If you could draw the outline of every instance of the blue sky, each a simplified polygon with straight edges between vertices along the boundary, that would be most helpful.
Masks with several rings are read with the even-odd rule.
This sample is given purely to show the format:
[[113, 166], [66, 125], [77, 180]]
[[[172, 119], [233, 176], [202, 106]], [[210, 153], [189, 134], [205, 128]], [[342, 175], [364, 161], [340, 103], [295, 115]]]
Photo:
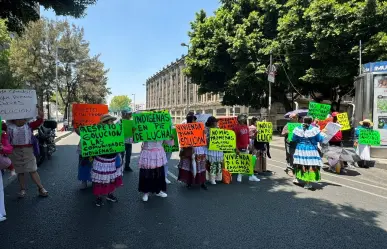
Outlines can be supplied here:
[[[113, 93], [108, 99], [115, 95], [127, 95], [132, 98], [132, 94], [136, 94], [136, 103], [145, 103], [146, 97], [144, 84], [146, 79], [166, 65], [180, 57], [187, 52], [187, 48], [179, 46], [183, 42], [189, 43], [188, 34], [190, 23], [195, 18], [195, 13], [201, 9], [212, 15], [213, 11], [219, 6], [219, 0], [99, 0], [96, 5], [89, 7], [87, 11], [87, 16], [81, 19], [66, 18], [68, 20], [85, 29], [85, 39], [89, 41], [92, 55], [101, 53], [101, 59], [110, 70], [109, 75], [109, 86]], [[42, 16], [49, 18], [55, 18], [55, 14], [50, 10], [42, 12]]]

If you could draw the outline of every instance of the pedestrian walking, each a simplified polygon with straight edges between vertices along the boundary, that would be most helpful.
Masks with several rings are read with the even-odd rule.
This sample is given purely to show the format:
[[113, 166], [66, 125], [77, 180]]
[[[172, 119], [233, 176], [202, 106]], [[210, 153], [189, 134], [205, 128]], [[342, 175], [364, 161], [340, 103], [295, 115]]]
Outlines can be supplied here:
[[149, 198], [149, 194], [154, 193], [159, 197], [165, 198], [168, 196], [166, 192], [165, 170], [164, 167], [167, 163], [167, 159], [166, 154], [163, 147], [163, 143], [170, 145], [174, 145], [174, 140], [171, 136], [171, 140], [165, 141], [149, 141], [143, 143], [142, 148], [140, 155], [139, 162], [139, 169], [140, 167], [138, 190], [139, 192], [143, 193], [142, 201], [147, 202]]
[[[237, 154], [242, 153], [248, 153], [248, 148], [250, 143], [249, 128], [247, 125], [247, 115], [243, 114], [241, 114], [237, 116], [238, 123], [233, 129], [236, 135], [236, 150]], [[261, 180], [253, 174], [249, 176], [249, 181], [258, 182]], [[237, 179], [238, 183], [242, 181], [242, 174], [238, 174]]]
[[39, 146], [34, 135], [33, 134], [33, 130], [37, 129], [43, 122], [44, 113], [39, 110], [37, 120], [28, 123], [26, 119], [10, 120], [7, 126], [7, 132], [9, 137], [10, 143], [14, 147], [12, 154], [10, 154], [10, 158], [18, 176], [18, 181], [20, 186], [20, 190], [18, 194], [20, 198], [24, 198], [26, 194], [25, 174], [29, 173], [32, 179], [37, 186], [38, 190], [39, 196], [43, 197], [47, 197], [48, 193], [43, 186], [39, 175], [37, 171], [37, 166], [35, 154], [37, 153], [35, 149]]
[[[125, 139], [125, 152], [122, 153], [122, 158], [124, 158], [124, 166], [125, 164], [124, 170], [127, 172], [131, 172], [133, 171], [131, 167], [130, 166], [132, 152], [132, 148], [133, 138], [131, 137]], [[122, 111], [122, 119], [127, 120], [131, 120], [132, 118], [132, 110], [128, 107]]]
[[206, 125], [206, 129], [207, 147], [207, 160], [209, 180], [212, 185], [215, 185], [217, 181], [222, 181], [222, 166], [224, 158], [223, 156], [224, 156], [222, 151], [217, 151], [209, 150], [210, 138], [210, 130], [214, 128], [218, 128], [218, 120], [214, 117], [212, 116], [207, 119]]
[[13, 149], [14, 148], [10, 145], [8, 136], [6, 132], [6, 127], [4, 123], [2, 123], [2, 129], [3, 127], [1, 136], [0, 153], [0, 222], [5, 221], [6, 219], [6, 215], [4, 199], [4, 189], [2, 175], [3, 170], [8, 169], [12, 164], [11, 160], [9, 159], [8, 155], [12, 153]]
[[296, 127], [293, 132], [292, 140], [297, 143], [296, 148], [294, 155], [295, 178], [294, 183], [298, 183], [298, 180], [305, 182], [304, 189], [311, 189], [312, 187], [311, 182], [318, 182], [321, 178], [320, 170], [323, 165], [319, 149], [318, 148], [318, 143], [322, 143], [324, 137], [321, 133], [319, 128], [312, 126], [313, 119], [310, 117], [304, 117], [303, 123], [303, 127]]
[[[78, 160], [78, 173], [77, 177], [80, 182], [81, 180], [81, 185], [80, 189], [83, 190], [87, 188], [88, 186], [88, 182], [92, 182], [91, 176], [91, 172], [93, 165], [93, 157], [82, 157], [81, 148], [81, 143], [80, 141], [77, 148]], [[75, 131], [76, 134], [80, 135], [79, 128], [76, 128]]]
[[356, 141], [355, 142], [356, 152], [359, 156], [361, 160], [361, 161], [358, 162], [359, 167], [369, 168], [369, 167], [371, 163], [371, 155], [370, 153], [371, 145], [359, 144], [359, 138], [361, 130], [372, 130], [373, 124], [372, 120], [366, 119], [362, 120], [364, 121], [359, 122], [360, 126], [358, 126], [355, 130], [355, 137]]
[[[119, 153], [113, 153], [100, 155], [94, 157], [91, 175], [93, 186], [93, 193], [96, 197], [95, 205], [99, 207], [103, 205], [103, 201], [102, 197], [106, 195], [106, 200], [112, 202], [117, 202], [118, 200], [114, 193], [117, 188], [123, 185], [122, 178], [122, 161]], [[104, 125], [108, 124], [112, 124], [117, 119], [109, 114], [106, 114], [100, 117], [100, 124]]]

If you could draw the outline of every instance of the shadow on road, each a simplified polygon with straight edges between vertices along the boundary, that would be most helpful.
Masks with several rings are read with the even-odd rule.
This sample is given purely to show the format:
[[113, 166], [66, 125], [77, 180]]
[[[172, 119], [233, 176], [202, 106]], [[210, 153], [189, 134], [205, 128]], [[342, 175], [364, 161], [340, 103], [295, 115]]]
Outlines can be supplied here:
[[[142, 202], [137, 191], [138, 176], [137, 163], [139, 153], [133, 153], [132, 167], [135, 171], [124, 175], [124, 187], [116, 191], [120, 201], [114, 204], [108, 203], [102, 208], [94, 207], [91, 189], [80, 191], [77, 179], [77, 166], [76, 145], [59, 145], [58, 150], [50, 163], [45, 163], [39, 170], [43, 181], [51, 196], [44, 200], [35, 196], [36, 190], [30, 183], [27, 197], [23, 200], [19, 200], [15, 197], [18, 187], [16, 181], [5, 189], [8, 221], [0, 223], [0, 248], [12, 249], [95, 248], [169, 248], [179, 249], [196, 248], [226, 249], [247, 248], [311, 248], [315, 249], [344, 248], [363, 248], [383, 249], [387, 242], [387, 232], [383, 230], [380, 221], [381, 213], [376, 211], [372, 207], [356, 208], [350, 203], [341, 206], [321, 198], [326, 188], [337, 187], [327, 183], [321, 184], [323, 190], [314, 192], [314, 198], [307, 197], [306, 190], [293, 185], [290, 179], [277, 176], [270, 176], [258, 183], [249, 183], [245, 177], [242, 183], [222, 184], [210, 186], [208, 192], [198, 188], [186, 189], [183, 184], [174, 183], [168, 187], [168, 199], [162, 199], [152, 196], [147, 204]], [[176, 174], [177, 159], [169, 162], [171, 171]]]

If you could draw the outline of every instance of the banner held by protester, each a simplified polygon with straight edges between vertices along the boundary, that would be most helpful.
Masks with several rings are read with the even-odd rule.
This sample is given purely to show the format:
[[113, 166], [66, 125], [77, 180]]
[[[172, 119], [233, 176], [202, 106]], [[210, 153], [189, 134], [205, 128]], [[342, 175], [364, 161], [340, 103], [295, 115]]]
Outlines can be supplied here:
[[207, 145], [205, 133], [204, 132], [205, 128], [203, 123], [189, 123], [185, 124], [177, 124], [176, 126], [176, 130], [178, 135], [179, 143], [181, 148], [192, 147], [199, 147]]
[[166, 111], [157, 111], [153, 112], [149, 112], [139, 113], [133, 114], [134, 126], [134, 131], [133, 136], [134, 142], [157, 141], [170, 140], [172, 135], [172, 126], [170, 113]]

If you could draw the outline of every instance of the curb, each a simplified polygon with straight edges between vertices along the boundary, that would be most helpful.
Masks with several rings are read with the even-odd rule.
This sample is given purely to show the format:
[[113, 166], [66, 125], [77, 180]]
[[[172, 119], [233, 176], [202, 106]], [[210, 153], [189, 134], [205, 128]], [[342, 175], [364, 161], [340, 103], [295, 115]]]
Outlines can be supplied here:
[[[10, 178], [7, 178], [3, 176], [0, 177], [3, 177], [3, 185], [4, 189], [14, 181], [17, 179], [17, 176], [14, 176]], [[73, 133], [72, 131], [65, 134], [62, 136], [55, 138], [55, 143], [67, 137]], [[0, 173], [1, 175], [1, 171]]]
[[[383, 170], [387, 170], [387, 164], [378, 162], [376, 159], [375, 162], [376, 160], [375, 164], [375, 168], [381, 169]], [[270, 148], [278, 149], [284, 151], [285, 151], [285, 150], [284, 146], [272, 145], [270, 145]]]

